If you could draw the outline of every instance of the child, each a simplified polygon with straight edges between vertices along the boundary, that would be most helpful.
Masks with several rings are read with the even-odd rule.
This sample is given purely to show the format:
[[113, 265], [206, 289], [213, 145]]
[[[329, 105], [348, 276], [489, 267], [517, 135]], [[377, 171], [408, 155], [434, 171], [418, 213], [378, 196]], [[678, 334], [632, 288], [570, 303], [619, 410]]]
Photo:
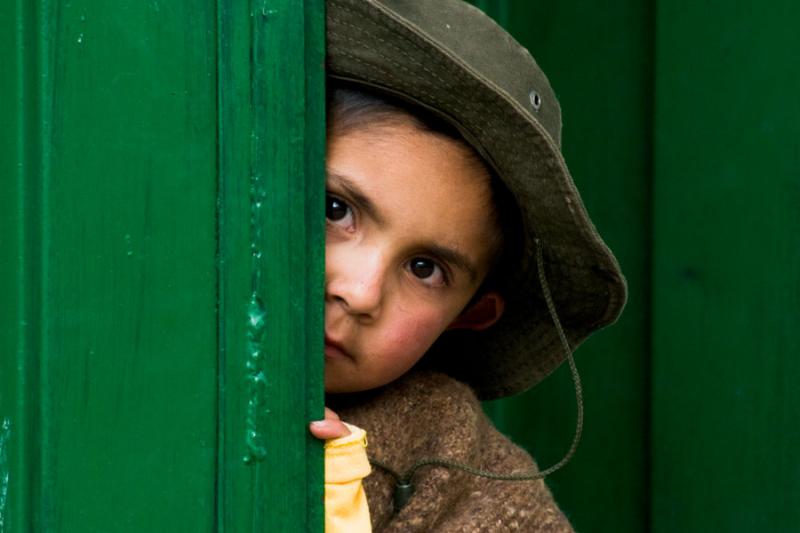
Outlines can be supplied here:
[[[380, 531], [572, 531], [541, 479], [530, 480], [537, 467], [528, 455], [497, 432], [481, 411], [479, 400], [507, 396], [531, 387], [555, 369], [588, 334], [616, 320], [625, 301], [625, 284], [617, 264], [589, 220], [560, 154], [560, 109], [549, 84], [530, 55], [481, 12], [459, 0], [327, 0], [329, 101], [325, 318], [325, 380], [328, 406], [326, 420], [312, 423], [311, 432], [326, 443], [326, 531]], [[369, 476], [363, 429], [369, 436], [369, 456], [374, 468]]]

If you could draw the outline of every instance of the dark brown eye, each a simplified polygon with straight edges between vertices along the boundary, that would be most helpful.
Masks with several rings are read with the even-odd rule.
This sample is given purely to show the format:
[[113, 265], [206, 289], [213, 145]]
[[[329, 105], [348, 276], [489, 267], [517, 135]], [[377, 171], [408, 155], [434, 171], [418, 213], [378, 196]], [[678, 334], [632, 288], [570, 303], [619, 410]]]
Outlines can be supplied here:
[[339, 221], [347, 217], [350, 211], [350, 207], [343, 201], [333, 196], [327, 195], [326, 198], [326, 219], [333, 221]]
[[411, 260], [410, 267], [413, 274], [420, 279], [426, 279], [433, 275], [437, 266], [433, 261], [423, 258], [415, 258]]
[[434, 260], [422, 257], [415, 257], [408, 262], [406, 267], [415, 278], [428, 287], [435, 288], [443, 287], [449, 284], [448, 278], [443, 267], [439, 263]]

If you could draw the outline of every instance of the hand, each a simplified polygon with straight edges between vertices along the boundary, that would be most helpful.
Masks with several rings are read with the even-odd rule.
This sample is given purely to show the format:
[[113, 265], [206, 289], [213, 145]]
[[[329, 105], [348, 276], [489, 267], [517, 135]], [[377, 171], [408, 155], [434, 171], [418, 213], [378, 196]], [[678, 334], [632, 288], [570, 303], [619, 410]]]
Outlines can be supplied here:
[[335, 439], [349, 435], [350, 431], [340, 419], [338, 415], [326, 406], [325, 411], [325, 420], [311, 422], [309, 425], [310, 432], [318, 439], [325, 440]]

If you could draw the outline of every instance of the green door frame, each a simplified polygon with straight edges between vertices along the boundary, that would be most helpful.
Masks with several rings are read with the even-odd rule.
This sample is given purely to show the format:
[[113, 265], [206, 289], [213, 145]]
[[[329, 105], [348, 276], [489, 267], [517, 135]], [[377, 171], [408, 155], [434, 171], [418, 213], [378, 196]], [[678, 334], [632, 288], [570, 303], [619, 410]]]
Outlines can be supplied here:
[[[220, 268], [220, 410], [219, 513], [223, 530], [245, 531], [252, 520], [256, 531], [321, 531], [323, 478], [320, 443], [310, 437], [305, 421], [323, 417], [322, 353], [324, 254], [324, 2], [320, 0], [285, 0], [260, 7], [242, 5], [232, 0], [221, 3], [219, 14], [219, 54]], [[298, 520], [305, 513], [306, 523]]]
[[1, 171], [4, 192], [0, 197], [0, 520], [0, 531], [322, 531], [322, 445], [307, 434], [306, 421], [323, 416], [322, 339], [324, 100], [324, 4], [322, 0], [119, 2], [37, 0], [0, 5], [0, 57], [7, 73], [0, 81]]

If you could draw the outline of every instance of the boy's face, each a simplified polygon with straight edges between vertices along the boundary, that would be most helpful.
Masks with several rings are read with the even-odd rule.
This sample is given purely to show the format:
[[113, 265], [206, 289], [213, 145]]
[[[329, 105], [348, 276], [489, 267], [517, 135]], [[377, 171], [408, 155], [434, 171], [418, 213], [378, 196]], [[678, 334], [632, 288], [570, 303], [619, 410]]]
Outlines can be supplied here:
[[470, 161], [463, 148], [453, 141], [403, 123], [359, 129], [329, 138], [327, 158], [325, 332], [325, 380], [327, 392], [352, 392], [370, 389], [389, 383], [411, 368], [446, 328], [464, 325], [478, 329], [493, 323], [502, 311], [502, 302], [496, 294], [476, 320], [465, 320], [463, 310], [488, 272], [493, 234], [489, 214], [489, 179], [484, 169]]

